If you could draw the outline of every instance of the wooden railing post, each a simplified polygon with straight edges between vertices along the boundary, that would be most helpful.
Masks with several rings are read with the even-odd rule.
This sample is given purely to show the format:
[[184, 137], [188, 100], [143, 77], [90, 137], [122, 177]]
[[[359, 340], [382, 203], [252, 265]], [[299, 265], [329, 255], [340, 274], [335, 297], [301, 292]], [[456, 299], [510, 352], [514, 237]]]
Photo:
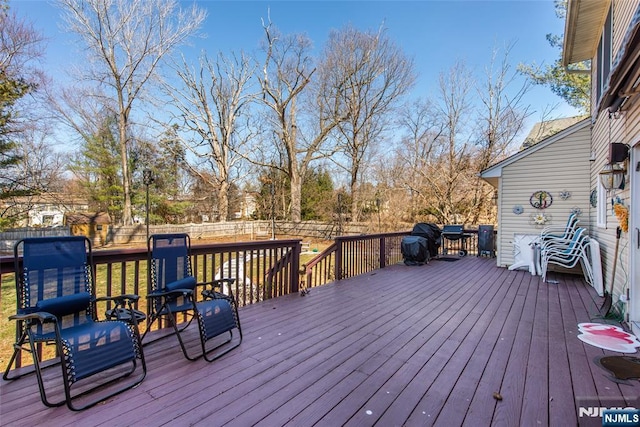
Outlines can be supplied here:
[[382, 236], [379, 239], [379, 268], [384, 268], [386, 265], [386, 251], [385, 238], [386, 237]]
[[298, 241], [293, 247], [293, 255], [291, 260], [290, 277], [290, 283], [291, 293], [299, 292], [300, 268], [300, 256], [302, 249], [302, 242]]
[[339, 237], [335, 239], [337, 244], [335, 259], [335, 276], [336, 280], [341, 280], [343, 277], [343, 244], [345, 243]]

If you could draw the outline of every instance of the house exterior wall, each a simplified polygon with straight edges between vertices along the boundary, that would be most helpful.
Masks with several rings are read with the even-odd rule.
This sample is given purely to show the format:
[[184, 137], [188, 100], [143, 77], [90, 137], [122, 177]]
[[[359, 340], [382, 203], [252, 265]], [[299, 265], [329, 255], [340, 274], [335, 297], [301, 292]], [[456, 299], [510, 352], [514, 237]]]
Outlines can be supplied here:
[[[638, 141], [638, 129], [634, 129], [633, 123], [640, 123], [640, 110], [637, 106], [618, 117], [610, 119], [607, 111], [600, 113], [596, 119], [592, 140], [592, 148], [595, 153], [596, 160], [592, 164], [590, 181], [592, 189], [598, 189], [601, 185], [599, 181], [599, 173], [608, 161], [610, 141], [621, 142], [632, 144], [631, 140]], [[620, 199], [626, 206], [630, 206], [629, 191], [629, 177], [627, 173], [626, 182], [626, 188], [622, 190], [603, 191], [605, 195], [604, 200], [607, 206], [604, 222], [599, 224], [597, 220], [597, 208], [591, 210], [590, 215], [591, 224], [590, 235], [600, 243], [604, 283], [605, 289], [611, 290], [613, 262], [616, 242], [616, 229], [619, 224], [612, 210], [612, 200]], [[618, 261], [616, 271], [615, 285], [613, 291], [615, 296], [625, 292], [629, 282], [627, 275], [629, 271], [629, 253], [630, 233], [622, 233], [619, 244]], [[611, 124], [611, 137], [609, 137], [609, 124]], [[627, 130], [627, 124], [631, 126]]]
[[15, 209], [19, 211], [26, 211], [27, 215], [17, 224], [21, 227], [35, 227], [58, 226], [64, 225], [64, 217], [67, 212], [86, 212], [90, 206], [86, 200], [63, 194], [57, 193], [48, 193], [37, 196], [27, 196], [17, 197], [0, 204], [4, 209]]
[[[590, 223], [589, 201], [590, 191], [590, 126], [586, 125], [572, 133], [504, 167], [500, 183], [499, 221], [500, 227], [498, 246], [498, 266], [508, 266], [514, 264], [514, 249], [513, 240], [515, 235], [524, 234], [538, 234], [546, 226], [564, 226], [573, 208], [581, 209], [580, 226], [588, 227]], [[541, 211], [530, 205], [530, 198], [533, 193], [541, 190], [549, 192], [553, 196], [553, 201], [549, 208], [543, 210], [551, 219], [545, 226], [535, 225], [530, 216]], [[523, 206], [524, 212], [518, 216], [512, 211], [515, 205]], [[559, 196], [565, 190], [572, 194], [568, 199], [564, 200]]]
[[[596, 160], [592, 163], [590, 184], [592, 189], [596, 189], [600, 186], [599, 173], [608, 161], [610, 142], [622, 142], [632, 146], [640, 142], [640, 100], [631, 98], [623, 110], [616, 113], [610, 117], [608, 110], [598, 112], [599, 101], [596, 97], [596, 86], [597, 52], [592, 61], [592, 92], [591, 112], [593, 125], [592, 140], [592, 147]], [[620, 199], [630, 210], [637, 209], [638, 201], [633, 205], [631, 200], [629, 167], [627, 163], [626, 188], [621, 190], [604, 191], [607, 207], [605, 220], [598, 225], [596, 208], [590, 212], [591, 234], [601, 244], [604, 285], [606, 290], [612, 289], [613, 264], [616, 242], [616, 229], [619, 224], [612, 210], [612, 200]], [[640, 2], [639, 0], [628, 1], [613, 0], [612, 58], [614, 58], [623, 45], [623, 41], [632, 18]], [[632, 233], [622, 233], [619, 244], [618, 260], [613, 283], [614, 302], [618, 301], [618, 296], [626, 293], [630, 285], [630, 247], [633, 243]], [[622, 307], [622, 312], [626, 311], [626, 307]]]
[[[615, 0], [604, 2], [577, 0], [569, 0], [563, 56], [563, 61], [568, 65], [575, 61], [591, 60], [591, 119], [593, 124], [592, 147], [595, 158], [591, 170], [591, 186], [599, 190], [598, 208], [591, 212], [592, 225], [591, 235], [601, 243], [604, 284], [606, 291], [612, 290], [616, 310], [636, 335], [640, 337], [640, 89], [637, 84], [640, 79], [640, 0]], [[611, 142], [625, 143], [630, 147], [630, 158], [625, 161], [626, 171], [626, 185], [623, 189], [605, 190], [599, 182], [599, 173], [609, 160], [609, 147]], [[613, 212], [612, 204], [615, 200], [623, 204], [629, 209], [629, 232], [622, 233], [619, 242], [616, 237], [616, 229], [619, 223]], [[591, 38], [596, 37], [601, 45], [594, 51], [588, 51], [587, 37], [577, 37], [578, 34], [586, 34]], [[610, 13], [612, 19], [601, 24], [593, 24], [591, 18], [603, 12]], [[611, 53], [609, 58], [607, 41], [611, 40]]]

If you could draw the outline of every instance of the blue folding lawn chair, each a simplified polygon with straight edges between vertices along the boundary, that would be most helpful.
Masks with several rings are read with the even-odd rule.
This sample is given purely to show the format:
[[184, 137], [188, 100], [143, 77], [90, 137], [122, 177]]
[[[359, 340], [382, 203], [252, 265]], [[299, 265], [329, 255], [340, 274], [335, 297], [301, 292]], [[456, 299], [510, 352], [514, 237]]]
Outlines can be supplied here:
[[[121, 310], [133, 310], [132, 301], [138, 299], [136, 295], [102, 298], [95, 298], [95, 284], [90, 241], [86, 237], [68, 236], [60, 237], [28, 238], [15, 244], [14, 253], [17, 296], [17, 313], [9, 318], [17, 321], [17, 338], [12, 356], [3, 376], [4, 380], [12, 380], [22, 377], [26, 373], [16, 374], [12, 367], [19, 352], [24, 351], [32, 354], [42, 402], [47, 406], [54, 407], [66, 404], [71, 410], [82, 410], [140, 384], [146, 375], [146, 366], [135, 318], [132, 322], [97, 320], [96, 301], [112, 301]], [[50, 374], [45, 382], [45, 368], [48, 372], [56, 365], [61, 365], [65, 399], [52, 399], [54, 383], [49, 387]], [[55, 363], [43, 363], [41, 353], [37, 346], [41, 344], [55, 345]]]
[[[198, 284], [192, 273], [190, 255], [190, 237], [186, 234], [157, 234], [150, 237], [148, 242], [149, 264], [149, 322], [143, 340], [156, 320], [165, 319], [173, 328], [185, 357], [190, 360], [195, 360], [201, 357], [210, 362], [239, 346], [242, 341], [242, 333], [236, 301], [230, 288], [235, 279], [220, 279]], [[195, 318], [199, 333], [200, 350], [189, 353], [182, 335]], [[202, 288], [200, 300], [196, 292], [197, 288]], [[179, 316], [183, 316], [188, 320], [179, 323]], [[234, 338], [234, 331], [238, 332], [238, 337]], [[228, 294], [223, 293], [226, 286]]]

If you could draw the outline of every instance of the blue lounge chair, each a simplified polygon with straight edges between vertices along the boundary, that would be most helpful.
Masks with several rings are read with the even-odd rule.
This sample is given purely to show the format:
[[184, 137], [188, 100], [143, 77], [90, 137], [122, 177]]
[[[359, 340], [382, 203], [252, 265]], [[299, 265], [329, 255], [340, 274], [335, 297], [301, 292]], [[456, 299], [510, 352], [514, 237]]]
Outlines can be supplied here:
[[[204, 283], [198, 283], [192, 273], [190, 255], [190, 237], [186, 234], [160, 234], [151, 236], [148, 241], [149, 263], [149, 322], [143, 340], [156, 320], [165, 319], [173, 328], [185, 357], [190, 360], [196, 360], [201, 357], [210, 362], [239, 346], [242, 341], [242, 332], [236, 302], [230, 287], [235, 279], [222, 279]], [[182, 335], [195, 318], [198, 327], [201, 350], [189, 352]], [[195, 292], [199, 288], [203, 288], [200, 296]], [[179, 316], [185, 318], [185, 322], [179, 322]], [[238, 332], [238, 337], [234, 339], [234, 330]], [[228, 294], [223, 292], [226, 287]]]
[[[14, 249], [17, 297], [17, 313], [9, 318], [17, 321], [17, 340], [14, 346], [14, 351], [3, 376], [4, 380], [13, 380], [24, 376], [25, 372], [16, 374], [12, 367], [20, 351], [31, 352], [43, 404], [52, 407], [66, 405], [73, 410], [83, 410], [141, 383], [146, 374], [146, 366], [136, 322], [112, 321], [97, 321], [96, 301], [110, 301], [123, 310], [133, 310], [132, 302], [138, 299], [136, 295], [102, 298], [95, 298], [95, 284], [90, 241], [84, 237], [69, 236], [64, 237], [30, 238], [19, 241]], [[50, 370], [57, 365], [61, 366], [65, 397], [56, 399], [51, 396], [56, 394], [44, 379], [45, 369]], [[55, 345], [57, 363], [44, 363], [38, 344]]]

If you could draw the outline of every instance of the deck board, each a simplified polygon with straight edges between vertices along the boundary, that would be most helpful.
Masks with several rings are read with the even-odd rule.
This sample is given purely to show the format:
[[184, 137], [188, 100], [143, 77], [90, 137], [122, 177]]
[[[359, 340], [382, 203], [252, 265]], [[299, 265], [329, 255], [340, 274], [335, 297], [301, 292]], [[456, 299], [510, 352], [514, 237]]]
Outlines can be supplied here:
[[[486, 308], [480, 319], [474, 326], [471, 333], [466, 339], [466, 345], [474, 346], [466, 361], [462, 361], [463, 365], [458, 379], [452, 387], [437, 418], [438, 423], [453, 425], [459, 425], [463, 423], [465, 414], [469, 408], [477, 386], [492, 351], [497, 335], [501, 330], [495, 326], [503, 324], [509, 305], [504, 303], [515, 288], [502, 285], [494, 295], [490, 304]], [[430, 413], [434, 410], [418, 408], [412, 415], [409, 422], [416, 418], [421, 421], [422, 412]], [[447, 378], [441, 376], [441, 381], [446, 388]]]
[[517, 328], [525, 302], [525, 295], [523, 295], [523, 288], [528, 283], [529, 279], [526, 275], [518, 275], [512, 278], [508, 285], [514, 289], [513, 299], [507, 304], [508, 312], [503, 324], [496, 327], [501, 331], [495, 342], [493, 350], [481, 377], [464, 420], [464, 425], [491, 425], [496, 407], [498, 402], [493, 397], [495, 393], [501, 393], [504, 375], [514, 344]]
[[[275, 426], [470, 425], [577, 425], [576, 398], [592, 397], [605, 402], [618, 398], [635, 405], [640, 389], [636, 381], [627, 385], [613, 383], [593, 361], [596, 356], [615, 353], [588, 346], [576, 338], [578, 323], [592, 320], [601, 298], [577, 276], [552, 273], [557, 284], [544, 283], [527, 272], [497, 268], [493, 259], [468, 257], [452, 262], [435, 261], [420, 267], [397, 265], [313, 289], [308, 296], [291, 295], [244, 307], [240, 311], [245, 340], [238, 349], [214, 362], [184, 360], [173, 336], [144, 346], [149, 372], [142, 385], [78, 414], [63, 407], [48, 409], [39, 400], [34, 376], [0, 383], [0, 417], [2, 425], [67, 425], [81, 422], [85, 426], [130, 425]], [[494, 399], [495, 392], [502, 394], [502, 400]]]
[[549, 293], [548, 300], [549, 304], [548, 313], [549, 317], [548, 332], [548, 349], [549, 353], [548, 357], [549, 417], [549, 425], [559, 425], [565, 422], [574, 426], [577, 422], [573, 394], [568, 392], [568, 385], [572, 383], [567, 342], [569, 340], [577, 340], [574, 336], [566, 334], [567, 328], [573, 328], [575, 319], [571, 319], [562, 311], [560, 303], [562, 294], [561, 286], [547, 286]]

